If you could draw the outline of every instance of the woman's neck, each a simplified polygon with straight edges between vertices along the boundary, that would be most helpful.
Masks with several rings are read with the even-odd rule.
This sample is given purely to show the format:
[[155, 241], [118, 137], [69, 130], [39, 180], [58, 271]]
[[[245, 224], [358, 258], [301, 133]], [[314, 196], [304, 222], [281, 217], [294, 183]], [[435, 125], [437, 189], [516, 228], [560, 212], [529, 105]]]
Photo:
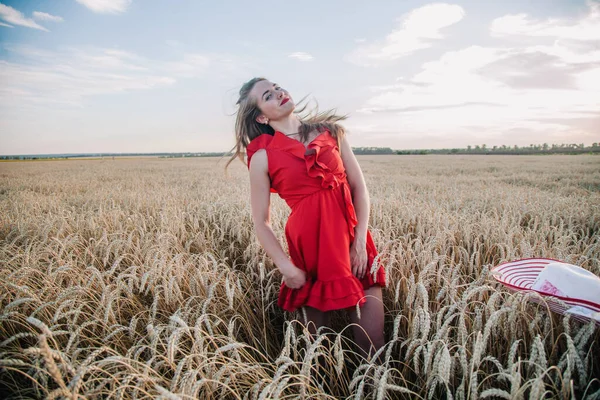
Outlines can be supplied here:
[[270, 126], [275, 130], [287, 135], [291, 135], [298, 134], [301, 126], [301, 122], [295, 115], [291, 115], [290, 117], [282, 120], [276, 121], [271, 121]]

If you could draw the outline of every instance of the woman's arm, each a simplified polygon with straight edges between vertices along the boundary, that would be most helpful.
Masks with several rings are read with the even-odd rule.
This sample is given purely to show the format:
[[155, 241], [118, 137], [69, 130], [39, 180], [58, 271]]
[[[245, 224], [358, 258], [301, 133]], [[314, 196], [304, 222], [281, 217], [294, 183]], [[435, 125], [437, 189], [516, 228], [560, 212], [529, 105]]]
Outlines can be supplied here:
[[351, 188], [353, 204], [356, 212], [357, 222], [355, 229], [355, 237], [350, 249], [350, 256], [352, 271], [354, 275], [360, 279], [364, 277], [367, 270], [367, 266], [368, 258], [366, 248], [367, 231], [370, 208], [370, 201], [368, 192], [361, 169], [348, 141], [345, 135], [341, 142], [341, 157], [345, 168], [348, 181]]
[[341, 156], [346, 172], [348, 181], [351, 188], [352, 196], [358, 222], [355, 228], [355, 239], [360, 241], [366, 244], [366, 238], [370, 209], [370, 200], [369, 195], [361, 169], [345, 134], [341, 141]]
[[287, 285], [292, 288], [296, 288], [301, 287], [304, 283], [304, 272], [294, 265], [285, 253], [279, 241], [273, 231], [270, 222], [270, 179], [268, 173], [268, 163], [266, 150], [260, 148], [252, 157], [249, 169], [251, 190], [251, 203], [252, 217], [256, 233], [259, 241], [267, 253], [284, 276], [284, 280]]

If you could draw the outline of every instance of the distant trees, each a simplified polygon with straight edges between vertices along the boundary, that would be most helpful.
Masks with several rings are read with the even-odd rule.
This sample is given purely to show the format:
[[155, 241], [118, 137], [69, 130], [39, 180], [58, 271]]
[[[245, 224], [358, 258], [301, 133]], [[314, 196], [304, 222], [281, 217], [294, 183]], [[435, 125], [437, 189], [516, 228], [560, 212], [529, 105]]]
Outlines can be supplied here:
[[[495, 145], [490, 148], [485, 144], [469, 145], [465, 148], [421, 149], [395, 150], [389, 147], [353, 147], [353, 152], [358, 155], [411, 154], [496, 154], [580, 154], [588, 153], [600, 154], [600, 142], [595, 142], [590, 146], [586, 146], [582, 143], [579, 144], [573, 143], [552, 144], [544, 143], [540, 145], [532, 144], [526, 147], [502, 145]], [[122, 156], [156, 156], [160, 158], [216, 157], [224, 156], [230, 154], [223, 152], [199, 152], [195, 153], [188, 152], [184, 153], [98, 153], [76, 154], [32, 155], [8, 155], [0, 156], [0, 160], [44, 160], [78, 158], [107, 157], [112, 157], [113, 161], [117, 157]]]
[[352, 149], [354, 154], [359, 154], [363, 155], [370, 154], [395, 154], [394, 150], [388, 147], [353, 147]]
[[504, 145], [495, 145], [490, 148], [485, 144], [477, 145], [473, 146], [469, 145], [465, 148], [439, 149], [421, 150], [423, 149], [411, 150], [398, 150], [395, 154], [513, 154], [517, 155], [534, 154], [573, 154], [596, 153], [600, 154], [600, 143], [594, 143], [587, 147], [583, 144], [552, 144], [544, 143], [542, 144], [531, 144], [525, 147], [520, 147], [517, 145], [510, 146]]

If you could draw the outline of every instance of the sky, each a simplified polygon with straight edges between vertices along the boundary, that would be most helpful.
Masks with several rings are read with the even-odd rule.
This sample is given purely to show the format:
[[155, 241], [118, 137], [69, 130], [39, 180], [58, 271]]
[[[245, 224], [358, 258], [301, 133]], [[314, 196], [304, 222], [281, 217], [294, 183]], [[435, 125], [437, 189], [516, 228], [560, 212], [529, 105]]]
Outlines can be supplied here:
[[466, 147], [484, 144], [488, 146], [600, 142], [600, 0], [461, 1], [443, 2], [411, 1], [306, 0], [302, 2], [277, 1], [127, 0], [0, 0], [0, 155], [116, 152], [228, 152], [234, 145], [234, 123], [239, 90], [244, 82], [261, 75], [287, 89], [296, 102], [308, 95], [309, 105], [320, 110], [333, 109], [349, 118], [343, 121], [352, 147], [372, 146], [405, 149]]

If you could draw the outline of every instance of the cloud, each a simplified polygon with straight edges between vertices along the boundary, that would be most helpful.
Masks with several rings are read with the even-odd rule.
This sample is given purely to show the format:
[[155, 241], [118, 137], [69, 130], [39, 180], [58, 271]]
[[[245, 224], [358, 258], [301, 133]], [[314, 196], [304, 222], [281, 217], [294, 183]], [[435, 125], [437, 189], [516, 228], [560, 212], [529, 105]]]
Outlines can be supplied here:
[[600, 40], [600, 4], [592, 0], [588, 0], [587, 3], [589, 9], [587, 14], [573, 24], [573, 20], [556, 18], [544, 20], [537, 20], [529, 17], [525, 14], [508, 15], [495, 19], [490, 26], [491, 35], [497, 37], [523, 36], [540, 37], [559, 37], [564, 39], [587, 40]]
[[146, 66], [147, 60], [132, 53], [120, 50], [112, 49], [103, 49], [99, 51], [91, 50], [93, 51], [75, 51], [72, 53], [75, 62], [79, 65], [89, 68], [110, 70], [111, 69], [117, 69], [127, 71], [147, 71], [148, 67]]
[[[19, 11], [9, 6], [0, 3], [0, 19], [10, 24], [31, 28], [46, 31], [48, 32], [49, 30], [40, 25], [36, 23], [33, 19], [27, 18]], [[9, 25], [2, 25], [5, 26], [11, 26]]]
[[401, 58], [421, 49], [432, 47], [435, 41], [443, 38], [441, 30], [458, 22], [464, 17], [465, 13], [461, 6], [443, 3], [432, 3], [416, 9], [398, 18], [399, 25], [382, 40], [367, 44], [362, 44], [344, 58], [348, 61], [362, 66], [374, 66]]
[[63, 22], [64, 20], [63, 18], [59, 16], [55, 16], [44, 12], [34, 11], [32, 15], [34, 19], [46, 21], [59, 22]]
[[182, 77], [193, 77], [205, 72], [211, 63], [211, 59], [208, 55], [198, 54], [185, 54], [180, 61], [166, 63], [162, 68], [167, 72]]
[[510, 87], [518, 89], [578, 89], [577, 79], [578, 73], [600, 66], [600, 64], [588, 63], [569, 63], [558, 55], [533, 48], [516, 52], [486, 65], [479, 70], [480, 74], [502, 82]]
[[79, 3], [85, 6], [94, 12], [99, 13], [104, 13], [117, 14], [125, 12], [133, 0], [75, 0]]
[[[382, 133], [390, 137], [421, 135], [436, 136], [441, 144], [449, 137], [463, 137], [500, 142], [507, 139], [530, 143], [561, 141], [567, 136], [577, 143], [588, 140], [599, 131], [591, 126], [598, 120], [600, 105], [600, 53], [595, 40], [584, 39], [585, 27], [598, 16], [598, 7], [590, 3], [587, 14], [578, 18], [542, 21], [529, 18], [514, 32], [531, 33], [529, 40], [515, 42], [499, 40], [497, 46], [472, 46], [442, 54], [437, 60], [424, 63], [418, 72], [407, 78], [401, 77], [394, 82], [369, 87], [373, 94], [358, 111], [357, 124], [374, 133]], [[539, 32], [563, 32], [564, 36], [555, 36], [552, 44]]]
[[50, 69], [43, 69], [32, 66], [24, 66], [0, 61], [0, 76], [5, 77], [9, 76], [13, 79], [19, 79], [18, 84], [11, 85], [5, 89], [13, 92], [12, 96], [0, 96], [0, 104], [7, 106], [20, 106], [44, 104], [54, 106], [81, 106], [84, 98], [90, 96], [140, 90], [173, 84], [175, 80], [169, 77], [156, 75], [149, 75], [133, 76], [120, 73], [110, 73], [98, 71], [82, 70], [76, 69], [71, 66], [56, 66]]
[[54, 52], [27, 47], [9, 47], [8, 51], [18, 54], [26, 58], [25, 62], [19, 64], [0, 60], [0, 81], [6, 82], [3, 93], [0, 93], [0, 104], [7, 106], [81, 106], [85, 98], [91, 96], [152, 89], [156, 87], [172, 85], [176, 81], [173, 77], [145, 68], [153, 63], [129, 53], [112, 49], [70, 49]]
[[207, 54], [191, 53], [185, 54], [177, 61], [165, 61], [149, 59], [133, 53], [119, 49], [89, 47], [83, 48], [64, 48], [58, 52], [27, 46], [6, 45], [5, 49], [10, 53], [17, 54], [22, 61], [18, 63], [0, 60], [0, 80], [3, 84], [0, 93], [0, 105], [6, 107], [40, 106], [49, 107], [61, 106], [74, 107], [82, 106], [87, 98], [93, 96], [130, 92], [170, 86], [181, 80], [204, 76], [210, 73], [211, 79], [219, 79], [223, 76], [236, 72], [245, 65], [234, 56], [223, 54]]
[[[550, 55], [509, 48], [488, 48], [472, 46], [466, 49], [446, 53], [437, 61], [425, 63], [421, 71], [413, 76], [410, 84], [400, 82], [394, 85], [392, 89], [384, 89], [368, 100], [359, 111], [364, 113], [383, 112], [395, 112], [412, 113], [410, 117], [405, 116], [403, 122], [412, 121], [415, 130], [428, 131], [432, 126], [445, 129], [466, 126], [479, 119], [483, 125], [496, 126], [518, 124], [525, 119], [542, 119], [560, 116], [564, 118], [578, 116], [582, 112], [597, 110], [600, 105], [600, 84], [594, 82], [600, 81], [600, 66], [579, 69], [566, 63], [562, 70], [557, 59]], [[537, 69], [529, 70], [527, 65], [537, 60], [544, 60]], [[440, 127], [433, 120], [440, 121], [440, 115], [444, 115], [444, 124]], [[446, 113], [452, 108], [452, 115]], [[490, 103], [497, 105], [489, 108]]]
[[296, 52], [289, 54], [288, 57], [296, 59], [300, 61], [309, 61], [313, 60], [313, 56], [308, 53], [302, 52]]
[[502, 52], [497, 49], [490, 49], [478, 46], [472, 46], [462, 50], [444, 53], [439, 60], [425, 63], [420, 71], [409, 80], [403, 79], [397, 80], [396, 83], [387, 87], [383, 86], [377, 94], [366, 102], [365, 106], [358, 111], [365, 112], [405, 109], [412, 107], [429, 108], [427, 107], [454, 106], [476, 103], [490, 103], [488, 92], [501, 90], [501, 84], [487, 80], [475, 73], [477, 69], [494, 61], [501, 57]]
[[2, 23], [0, 21], [0, 26], [9, 27], [9, 28], [13, 28], [14, 27], [8, 24]]
[[595, 136], [595, 141], [600, 142], [597, 132], [598, 128], [600, 125], [600, 111], [594, 115], [590, 114], [589, 116], [585, 116], [572, 118], [549, 118], [545, 120], [545, 121], [562, 125], [568, 125], [577, 124], [578, 127], [587, 131], [593, 135], [591, 136]]
[[465, 107], [468, 106], [481, 106], [498, 107], [502, 105], [500, 104], [489, 102], [463, 102], [465, 103], [425, 106], [427, 105], [414, 106], [398, 107], [396, 108], [386, 107], [363, 109], [359, 110], [362, 112], [375, 113], [403, 113], [417, 111], [434, 110]]

